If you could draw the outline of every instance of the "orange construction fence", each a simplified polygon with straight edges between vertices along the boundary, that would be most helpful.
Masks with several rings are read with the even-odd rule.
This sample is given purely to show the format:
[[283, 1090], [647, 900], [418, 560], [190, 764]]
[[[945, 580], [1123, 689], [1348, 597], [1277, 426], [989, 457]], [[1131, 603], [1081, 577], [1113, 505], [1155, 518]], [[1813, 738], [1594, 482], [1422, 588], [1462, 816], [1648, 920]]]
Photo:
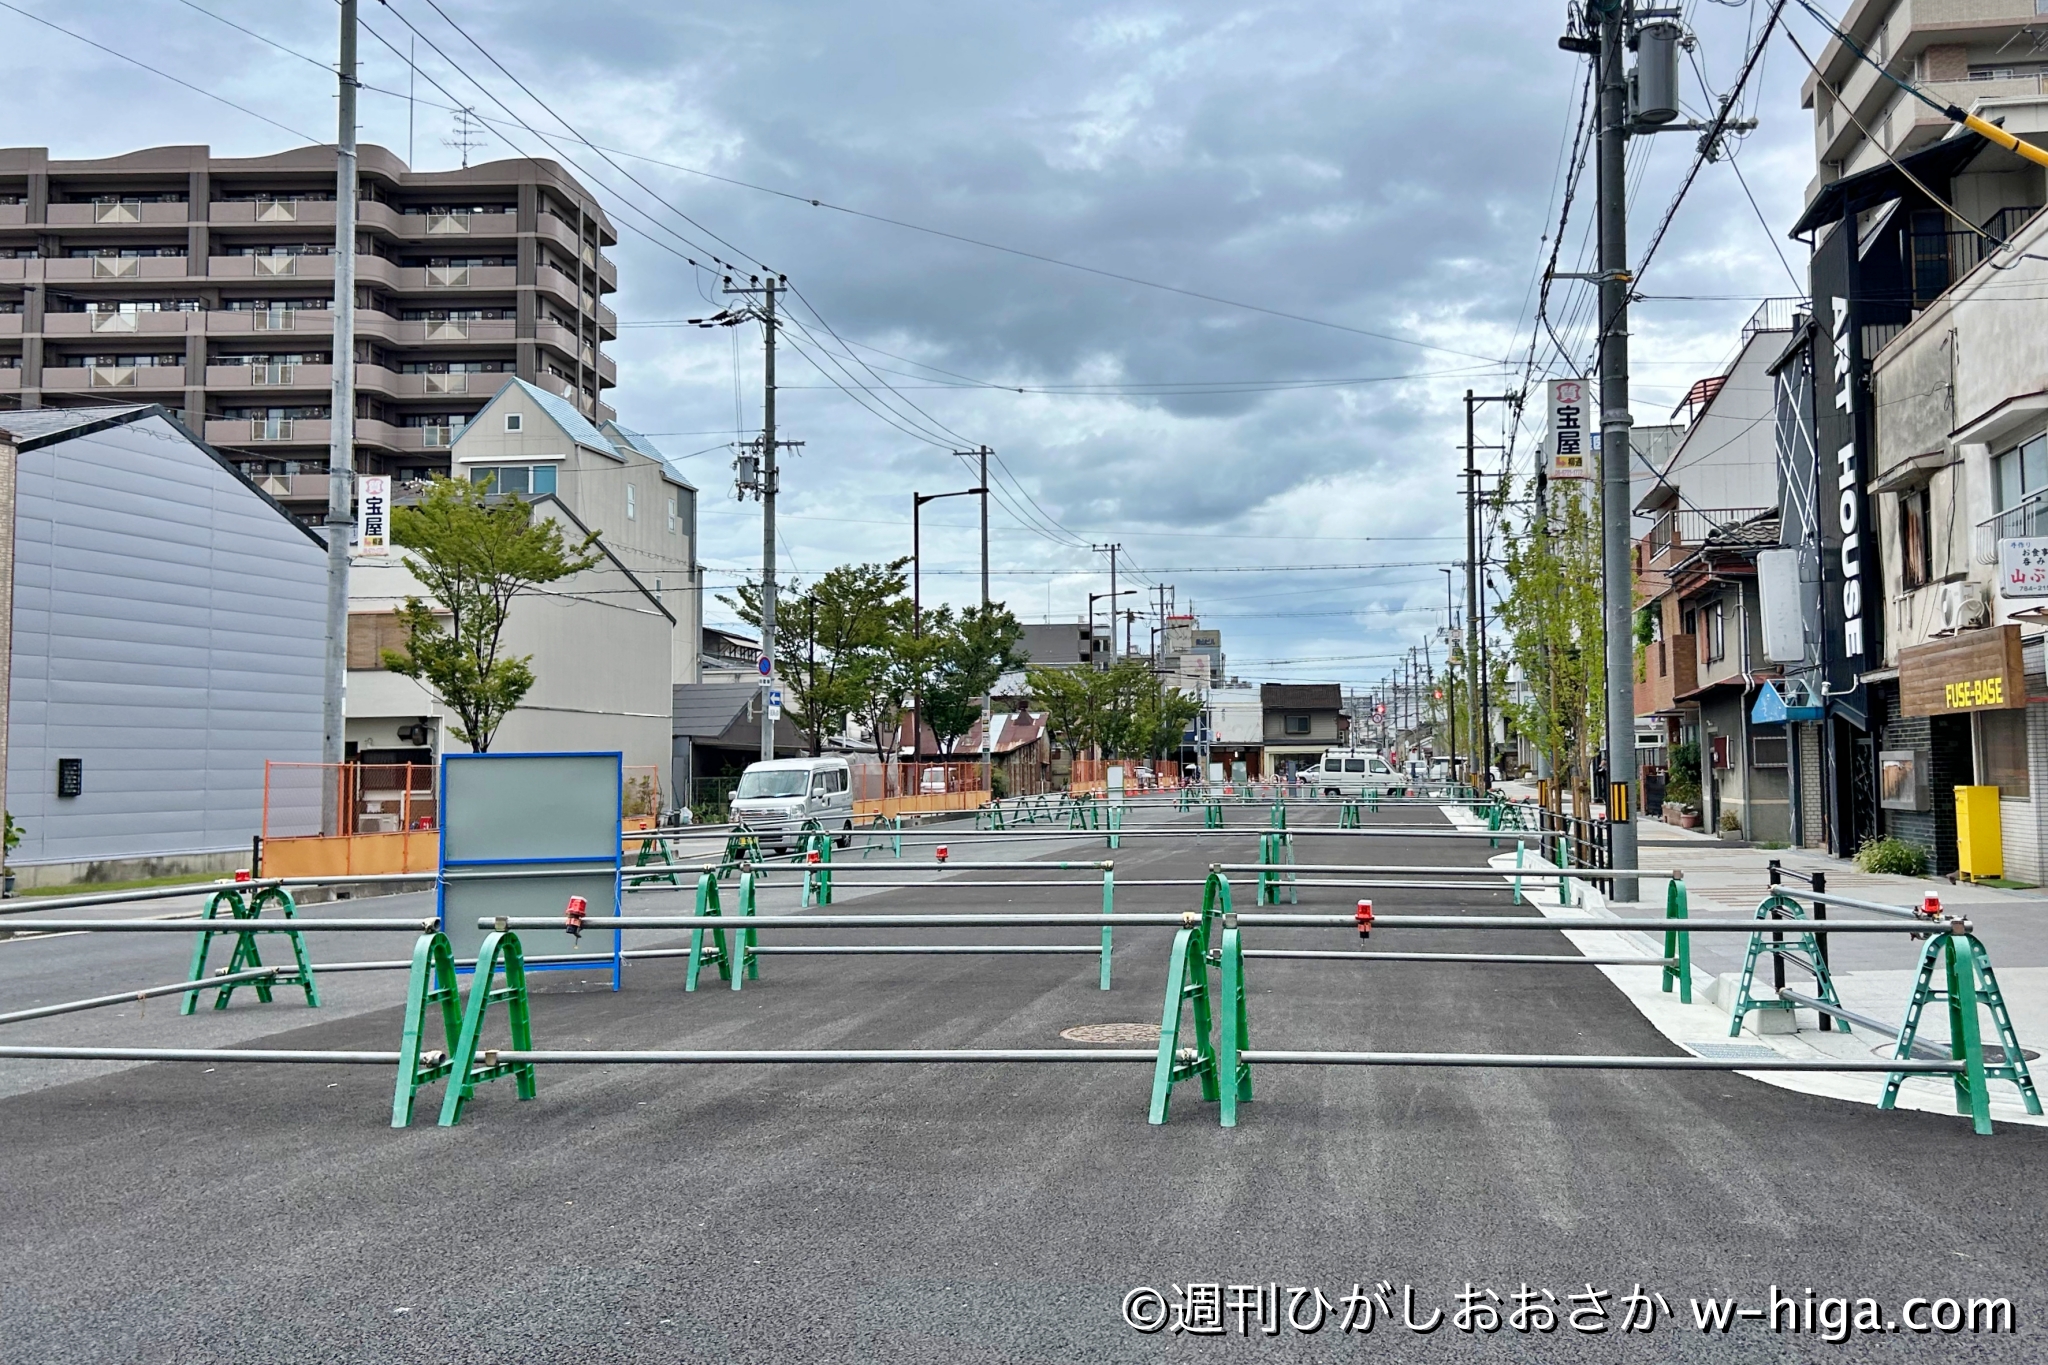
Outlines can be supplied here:
[[[439, 863], [439, 810], [434, 764], [330, 764], [266, 761], [260, 875], [280, 877], [364, 875], [437, 871]], [[621, 816], [622, 833], [657, 827], [662, 809], [660, 771], [651, 765], [625, 768]], [[324, 834], [329, 810], [338, 816], [339, 833]]]
[[987, 803], [991, 795], [983, 780], [979, 758], [969, 761], [856, 765], [852, 770], [855, 815], [892, 815], [976, 809]]

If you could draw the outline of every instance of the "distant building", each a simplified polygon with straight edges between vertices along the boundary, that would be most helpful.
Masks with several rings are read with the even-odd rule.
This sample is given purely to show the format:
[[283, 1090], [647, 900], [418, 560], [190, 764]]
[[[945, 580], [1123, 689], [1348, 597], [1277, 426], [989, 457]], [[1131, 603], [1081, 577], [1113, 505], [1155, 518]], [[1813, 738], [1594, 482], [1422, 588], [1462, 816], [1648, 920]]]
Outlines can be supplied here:
[[759, 675], [760, 641], [757, 637], [741, 635], [718, 628], [704, 627], [700, 631], [699, 681], [706, 684], [749, 681], [758, 686]]
[[1108, 663], [1113, 641], [1105, 628], [1095, 628], [1092, 637], [1089, 623], [1063, 623], [1024, 624], [1019, 650], [1029, 664], [1046, 667], [1075, 667], [1091, 663], [1102, 665]]
[[266, 760], [319, 761], [325, 630], [326, 548], [225, 459], [153, 404], [0, 413], [0, 602], [8, 603], [9, 629], [0, 633], [0, 703], [5, 705], [4, 802], [24, 833], [8, 863], [28, 885], [226, 870], [249, 864], [252, 839], [262, 828]]
[[1206, 693], [1206, 708], [1211, 739], [1209, 755], [1210, 763], [1220, 765], [1225, 780], [1235, 777], [1237, 765], [1242, 764], [1246, 778], [1259, 778], [1265, 776], [1264, 757], [1265, 724], [1259, 689], [1255, 687], [1211, 687]]
[[1339, 684], [1291, 684], [1265, 683], [1259, 690], [1265, 750], [1270, 775], [1281, 776], [1290, 764], [1303, 768], [1320, 759], [1325, 750], [1339, 744], [1342, 697]]
[[[670, 694], [670, 789], [677, 795], [674, 804], [689, 806], [723, 803], [747, 765], [759, 760], [761, 739], [761, 694], [757, 681], [673, 685]], [[790, 757], [806, 752], [803, 738], [787, 712], [774, 723], [773, 740], [776, 757]]]

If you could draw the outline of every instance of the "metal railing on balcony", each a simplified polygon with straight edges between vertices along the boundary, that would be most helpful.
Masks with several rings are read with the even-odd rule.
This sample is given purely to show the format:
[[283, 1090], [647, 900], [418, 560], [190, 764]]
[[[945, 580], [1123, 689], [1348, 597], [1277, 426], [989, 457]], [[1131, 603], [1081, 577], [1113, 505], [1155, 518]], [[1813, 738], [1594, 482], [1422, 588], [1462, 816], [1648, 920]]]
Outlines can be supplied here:
[[424, 339], [429, 341], [442, 340], [467, 340], [471, 334], [468, 319], [430, 319], [425, 322], [424, 331]]
[[1928, 305], [2008, 241], [2029, 220], [2040, 211], [2040, 206], [2015, 206], [1999, 210], [1983, 221], [1981, 231], [1912, 232], [1908, 236], [1909, 267], [1915, 306]]
[[1979, 528], [1993, 541], [2015, 538], [2048, 536], [2048, 489], [2043, 491], [1978, 523]]
[[288, 307], [275, 306], [262, 310], [257, 310], [252, 313], [252, 330], [263, 331], [296, 330], [296, 310]]
[[294, 439], [295, 420], [287, 417], [266, 416], [251, 419], [251, 441], [289, 441]]
[[468, 377], [466, 373], [429, 373], [423, 375], [423, 392], [430, 395], [451, 394], [466, 394], [468, 390]]
[[297, 200], [257, 200], [253, 217], [259, 222], [296, 222], [299, 216], [299, 206]]
[[1811, 304], [1806, 297], [1766, 298], [1740, 330], [1744, 342], [1759, 331], [1791, 330], [1796, 316], [1810, 314]]
[[91, 272], [94, 279], [133, 279], [140, 276], [140, 260], [135, 257], [94, 256], [92, 260]]
[[1705, 544], [1712, 533], [1725, 527], [1737, 525], [1777, 509], [1768, 507], [1733, 509], [1671, 509], [1662, 514], [1652, 528], [1649, 539], [1652, 560], [1674, 552], [1695, 548]]
[[275, 362], [252, 364], [250, 368], [250, 381], [253, 386], [287, 386], [293, 384], [295, 375], [296, 366], [290, 363]]
[[458, 432], [456, 428], [445, 426], [424, 426], [419, 429], [422, 435], [422, 445], [426, 448], [446, 448], [452, 445]]
[[467, 287], [471, 282], [470, 266], [428, 266], [426, 272], [426, 284], [431, 287]]
[[89, 368], [88, 386], [95, 388], [136, 387], [138, 383], [136, 366], [110, 366], [94, 365]]
[[295, 276], [298, 272], [298, 257], [289, 255], [255, 255], [251, 257], [253, 263], [252, 270], [256, 276]]
[[427, 231], [429, 235], [466, 234], [471, 231], [470, 214], [466, 212], [430, 212], [427, 216]]
[[139, 200], [125, 199], [94, 199], [93, 204], [93, 222], [98, 223], [139, 223], [141, 219], [141, 204]]
[[134, 332], [138, 330], [139, 314], [132, 312], [115, 312], [97, 311], [89, 314], [89, 330], [95, 333], [117, 333]]

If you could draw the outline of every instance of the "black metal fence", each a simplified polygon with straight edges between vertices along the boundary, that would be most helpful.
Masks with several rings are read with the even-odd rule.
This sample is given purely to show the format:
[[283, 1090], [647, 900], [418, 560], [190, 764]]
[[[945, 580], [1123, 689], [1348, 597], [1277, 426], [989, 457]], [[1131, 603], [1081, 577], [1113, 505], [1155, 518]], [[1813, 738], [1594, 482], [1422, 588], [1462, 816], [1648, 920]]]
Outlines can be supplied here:
[[[1606, 871], [1612, 868], [1611, 826], [1606, 819], [1590, 819], [1538, 807], [1538, 829], [1547, 836], [1559, 836], [1548, 839], [1552, 849], [1562, 848], [1565, 867]], [[1611, 891], [1611, 884], [1603, 880], [1597, 883], [1603, 891]]]

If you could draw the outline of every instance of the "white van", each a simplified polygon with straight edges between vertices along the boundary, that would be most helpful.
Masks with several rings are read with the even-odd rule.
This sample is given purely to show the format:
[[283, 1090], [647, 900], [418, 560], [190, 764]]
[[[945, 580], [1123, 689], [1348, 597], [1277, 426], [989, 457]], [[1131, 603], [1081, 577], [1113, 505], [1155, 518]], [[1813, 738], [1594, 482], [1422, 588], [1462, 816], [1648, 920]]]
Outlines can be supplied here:
[[1326, 751], [1319, 765], [1302, 775], [1322, 795], [1346, 798], [1356, 798], [1368, 795], [1400, 795], [1406, 792], [1407, 779], [1390, 765], [1380, 751], [1367, 749], [1332, 749]]
[[834, 835], [839, 847], [846, 847], [851, 841], [853, 803], [849, 763], [842, 757], [782, 759], [751, 764], [744, 772], [731, 802], [731, 818], [779, 850], [795, 847], [807, 821], [813, 820]]

